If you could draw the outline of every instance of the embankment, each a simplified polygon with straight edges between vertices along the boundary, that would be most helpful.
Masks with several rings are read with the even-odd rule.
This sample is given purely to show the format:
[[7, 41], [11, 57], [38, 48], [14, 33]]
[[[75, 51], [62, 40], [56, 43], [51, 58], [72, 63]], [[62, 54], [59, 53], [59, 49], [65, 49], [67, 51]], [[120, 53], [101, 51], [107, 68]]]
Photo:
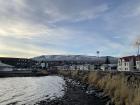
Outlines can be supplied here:
[[36, 72], [32, 72], [31, 70], [24, 70], [20, 71], [0, 71], [0, 78], [3, 77], [25, 77], [38, 76], [44, 76], [48, 75], [47, 71], [45, 70], [40, 71]]
[[140, 76], [131, 74], [132, 73], [112, 73], [108, 72], [108, 73], [96, 71], [88, 72], [90, 71], [61, 71], [61, 70], [59, 71], [60, 75], [66, 76], [70, 76], [71, 78], [78, 79], [78, 80], [83, 82], [87, 84], [89, 85], [87, 86], [93, 86], [104, 91], [105, 94], [110, 96], [112, 100], [112, 102], [116, 105], [140, 105]]

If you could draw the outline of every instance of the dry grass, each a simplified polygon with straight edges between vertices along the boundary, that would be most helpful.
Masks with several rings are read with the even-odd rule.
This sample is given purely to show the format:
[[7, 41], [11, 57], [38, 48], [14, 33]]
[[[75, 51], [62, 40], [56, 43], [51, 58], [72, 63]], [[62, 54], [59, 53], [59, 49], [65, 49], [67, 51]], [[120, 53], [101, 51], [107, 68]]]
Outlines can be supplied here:
[[[140, 105], [140, 86], [139, 88], [140, 84], [140, 80], [139, 83], [135, 84], [134, 84], [135, 82], [134, 80], [131, 84], [128, 80], [128, 78], [126, 75], [120, 74], [115, 75], [109, 74], [102, 75], [102, 73], [98, 73], [94, 72], [96, 73], [89, 74], [89, 80], [88, 78], [89, 83], [90, 83], [102, 89], [108, 94], [112, 97], [112, 101], [115, 102], [115, 105]], [[129, 80], [132, 81], [131, 78], [134, 79], [131, 76]], [[130, 85], [136, 85], [134, 86], [136, 87], [132, 86]]]
[[96, 86], [96, 87], [101, 89], [104, 90], [105, 93], [111, 96], [112, 100], [115, 104], [116, 105], [140, 105], [140, 79], [137, 79], [137, 77], [131, 75], [125, 75], [120, 73], [116, 74], [106, 73], [106, 74], [102, 72], [92, 72], [80, 73], [77, 71], [71, 71], [71, 73], [65, 72], [63, 72], [64, 76], [65, 74], [70, 75], [74, 78], [80, 78], [81, 81], [86, 82], [90, 85]]

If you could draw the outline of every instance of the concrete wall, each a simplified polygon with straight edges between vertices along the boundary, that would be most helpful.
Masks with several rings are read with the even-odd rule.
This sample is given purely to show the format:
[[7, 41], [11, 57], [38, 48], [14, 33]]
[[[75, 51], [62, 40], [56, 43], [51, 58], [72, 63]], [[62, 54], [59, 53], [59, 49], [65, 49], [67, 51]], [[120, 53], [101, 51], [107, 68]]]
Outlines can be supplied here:
[[0, 67], [0, 71], [13, 71], [13, 68], [4, 67]]

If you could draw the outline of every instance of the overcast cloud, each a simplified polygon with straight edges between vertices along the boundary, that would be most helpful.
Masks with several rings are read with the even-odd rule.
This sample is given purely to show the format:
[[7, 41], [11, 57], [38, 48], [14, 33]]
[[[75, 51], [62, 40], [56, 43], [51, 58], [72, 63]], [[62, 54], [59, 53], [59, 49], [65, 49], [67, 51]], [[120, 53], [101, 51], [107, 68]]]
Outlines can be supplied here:
[[76, 54], [95, 55], [97, 50], [101, 50], [101, 55], [122, 56], [136, 53], [136, 49], [132, 44], [136, 38], [140, 35], [140, 1], [138, 0], [103, 0], [0, 0], [0, 56], [26, 57], [30, 57], [47, 54]]

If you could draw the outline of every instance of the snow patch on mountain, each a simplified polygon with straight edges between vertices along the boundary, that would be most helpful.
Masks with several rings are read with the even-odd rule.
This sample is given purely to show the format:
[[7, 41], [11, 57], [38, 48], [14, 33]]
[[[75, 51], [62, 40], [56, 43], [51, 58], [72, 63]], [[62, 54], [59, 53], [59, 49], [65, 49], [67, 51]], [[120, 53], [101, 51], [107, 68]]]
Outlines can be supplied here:
[[[98, 60], [102, 62], [105, 62], [106, 58], [106, 56], [96, 57], [98, 56], [93, 56], [79, 55], [41, 55], [43, 56], [38, 56], [31, 59], [38, 61], [98, 61]], [[115, 57], [108, 56], [109, 59], [111, 63], [117, 63], [117, 60], [119, 60]]]

